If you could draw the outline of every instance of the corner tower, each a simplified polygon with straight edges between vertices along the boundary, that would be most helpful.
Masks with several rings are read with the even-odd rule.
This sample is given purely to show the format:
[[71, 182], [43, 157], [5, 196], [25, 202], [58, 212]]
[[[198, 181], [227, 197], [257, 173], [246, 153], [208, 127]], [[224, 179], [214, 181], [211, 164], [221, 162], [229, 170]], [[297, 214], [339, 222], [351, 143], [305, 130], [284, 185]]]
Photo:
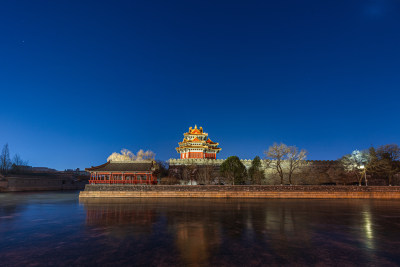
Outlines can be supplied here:
[[222, 149], [217, 146], [220, 144], [212, 141], [208, 138], [208, 133], [203, 132], [203, 127], [197, 128], [196, 124], [194, 128], [190, 127], [188, 132], [184, 133], [184, 137], [183, 141], [178, 143], [180, 145], [176, 149], [179, 154], [180, 152], [180, 159], [216, 159], [216, 154]]

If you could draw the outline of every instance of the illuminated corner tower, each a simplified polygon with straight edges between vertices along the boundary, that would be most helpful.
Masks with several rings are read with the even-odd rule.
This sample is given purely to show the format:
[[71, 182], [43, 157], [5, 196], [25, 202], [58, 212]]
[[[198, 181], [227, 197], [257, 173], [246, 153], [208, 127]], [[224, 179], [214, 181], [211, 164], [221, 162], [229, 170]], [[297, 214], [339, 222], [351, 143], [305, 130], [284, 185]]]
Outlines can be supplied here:
[[179, 154], [180, 152], [180, 159], [216, 159], [216, 154], [220, 152], [221, 148], [218, 147], [219, 143], [211, 141], [208, 137], [208, 133], [203, 132], [203, 127], [197, 128], [196, 124], [194, 128], [190, 127], [188, 132], [184, 133], [184, 137], [183, 141], [178, 143], [180, 145], [176, 149]]

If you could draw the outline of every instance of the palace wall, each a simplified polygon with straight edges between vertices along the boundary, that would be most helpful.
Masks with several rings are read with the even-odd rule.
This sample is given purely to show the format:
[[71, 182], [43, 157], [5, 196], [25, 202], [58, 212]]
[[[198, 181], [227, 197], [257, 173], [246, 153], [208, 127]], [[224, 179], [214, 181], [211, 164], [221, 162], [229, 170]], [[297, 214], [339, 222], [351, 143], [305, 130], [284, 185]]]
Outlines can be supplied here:
[[[294, 172], [292, 179], [293, 184], [298, 185], [310, 185], [333, 184], [341, 185], [357, 183], [357, 180], [353, 177], [348, 175], [344, 175], [343, 170], [340, 165], [339, 161], [331, 160], [307, 160], [301, 167]], [[220, 165], [224, 162], [224, 159], [169, 159], [170, 173], [175, 173], [185, 166], [202, 166], [211, 165], [215, 167], [214, 176], [221, 176], [219, 169]], [[266, 160], [261, 160], [261, 167], [264, 172], [264, 179], [263, 184], [270, 185], [280, 184], [280, 178], [274, 169], [268, 166]], [[252, 160], [248, 159], [241, 159], [241, 161], [248, 170], [251, 166]], [[385, 181], [376, 180], [369, 184], [371, 185], [385, 185]], [[400, 184], [400, 175], [396, 175], [394, 178], [394, 184]], [[282, 163], [283, 170], [287, 169], [287, 163]], [[284, 184], [288, 183], [286, 175], [284, 178]]]

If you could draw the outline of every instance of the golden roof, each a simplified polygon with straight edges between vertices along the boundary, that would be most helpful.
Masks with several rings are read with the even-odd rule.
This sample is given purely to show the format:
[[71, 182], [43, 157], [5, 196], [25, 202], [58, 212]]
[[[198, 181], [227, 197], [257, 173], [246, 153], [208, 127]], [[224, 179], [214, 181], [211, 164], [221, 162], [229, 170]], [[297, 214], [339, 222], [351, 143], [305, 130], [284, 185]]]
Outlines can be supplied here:
[[197, 125], [195, 125], [195, 128], [189, 127], [189, 131], [186, 133], [183, 134], [186, 135], [208, 135], [207, 133], [203, 132], [203, 128], [201, 127], [197, 128]]
[[211, 140], [209, 137], [207, 141], [205, 141], [209, 144], [216, 145], [220, 144], [212, 141]]
[[183, 141], [178, 143], [179, 144], [194, 143], [200, 143], [198, 142], [202, 143], [206, 143], [206, 141], [200, 140], [196, 137], [197, 138], [192, 139], [194, 140], [189, 140], [185, 138], [184, 137]]

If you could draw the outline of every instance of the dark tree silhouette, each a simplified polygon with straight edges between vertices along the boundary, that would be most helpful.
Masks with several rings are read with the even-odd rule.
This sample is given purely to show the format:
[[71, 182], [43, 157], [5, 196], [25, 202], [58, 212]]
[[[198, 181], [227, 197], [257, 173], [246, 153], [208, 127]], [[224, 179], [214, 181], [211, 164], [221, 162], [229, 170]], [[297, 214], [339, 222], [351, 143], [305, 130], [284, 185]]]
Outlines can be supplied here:
[[227, 179], [229, 183], [234, 184], [232, 185], [244, 184], [245, 178], [247, 175], [246, 167], [245, 167], [237, 156], [230, 156], [221, 164], [220, 169], [221, 174]]

